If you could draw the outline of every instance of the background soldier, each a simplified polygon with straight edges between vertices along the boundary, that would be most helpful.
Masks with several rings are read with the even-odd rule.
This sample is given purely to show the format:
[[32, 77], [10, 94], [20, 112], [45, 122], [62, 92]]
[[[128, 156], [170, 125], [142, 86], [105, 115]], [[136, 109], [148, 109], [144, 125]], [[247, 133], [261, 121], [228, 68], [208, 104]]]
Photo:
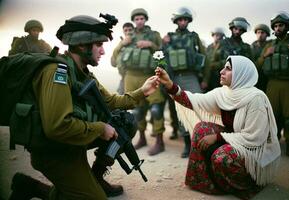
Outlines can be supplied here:
[[[154, 65], [152, 55], [153, 52], [160, 49], [161, 43], [161, 38], [158, 32], [151, 30], [151, 28], [145, 24], [148, 19], [147, 11], [141, 8], [137, 8], [131, 12], [131, 19], [135, 24], [135, 32], [132, 37], [131, 40], [124, 49], [122, 57], [122, 64], [125, 68], [126, 72], [125, 79], [125, 91], [132, 91], [141, 86], [147, 78], [154, 74]], [[138, 149], [147, 145], [145, 133], [147, 123], [145, 119], [148, 109], [150, 109], [152, 118], [153, 130], [152, 134], [156, 136], [156, 142], [153, 147], [149, 148], [148, 155], [154, 155], [164, 151], [163, 132], [165, 131], [164, 122], [164, 115], [163, 117], [165, 99], [159, 88], [154, 94], [144, 99], [133, 112], [138, 122], [138, 128], [140, 135], [139, 141], [135, 144], [135, 148]]]
[[210, 78], [208, 90], [211, 90], [217, 87], [221, 86], [220, 83], [220, 71], [223, 67], [220, 56], [221, 56], [220, 43], [220, 41], [224, 39], [225, 36], [223, 28], [217, 27], [211, 33], [213, 39], [213, 43], [208, 46], [206, 51], [207, 55], [207, 59], [209, 60], [210, 65], [210, 69], [211, 73]]
[[51, 49], [50, 45], [45, 42], [44, 40], [40, 39], [38, 39], [40, 31], [41, 32], [43, 32], [43, 28], [42, 23], [36, 20], [30, 20], [26, 22], [24, 29], [25, 32], [28, 32], [28, 35], [20, 38], [18, 37], [14, 37], [11, 46], [11, 50], [9, 51], [9, 55], [11, 55], [23, 52], [38, 53], [50, 53]]
[[[50, 139], [50, 144], [54, 144], [59, 148], [43, 149], [31, 149], [31, 162], [33, 167], [43, 173], [55, 186], [50, 195], [50, 199], [72, 199], [103, 200], [108, 198], [105, 196], [115, 196], [120, 194], [124, 191], [121, 186], [115, 186], [111, 185], [102, 178], [107, 170], [107, 163], [99, 153], [91, 169], [87, 159], [87, 149], [91, 146], [100, 146], [111, 139], [115, 139], [118, 135], [115, 129], [109, 124], [104, 122], [103, 115], [103, 111], [99, 108], [96, 110], [86, 101], [82, 99], [77, 95], [87, 79], [94, 79], [104, 101], [108, 106], [110, 110], [118, 108], [123, 109], [131, 109], [142, 99], [154, 92], [156, 87], [158, 87], [157, 77], [155, 76], [147, 80], [141, 88], [121, 96], [109, 93], [96, 79], [86, 65], [97, 66], [100, 58], [104, 53], [103, 44], [108, 38], [112, 39], [111, 35], [111, 31], [107, 23], [100, 23], [100, 21], [92, 17], [84, 15], [80, 15], [67, 20], [63, 26], [57, 31], [57, 36], [64, 44], [69, 45], [68, 52], [64, 57], [68, 65], [52, 63], [44, 67], [43, 70], [36, 75], [33, 81], [33, 88], [37, 101], [41, 118], [43, 130], [46, 137]], [[14, 183], [19, 181], [14, 179]], [[17, 187], [13, 189], [17, 192]]]
[[289, 89], [288, 91], [289, 85], [289, 34], [287, 33], [289, 30], [289, 17], [288, 13], [281, 12], [274, 16], [271, 20], [271, 27], [276, 37], [273, 41], [266, 45], [258, 60], [258, 66], [262, 66], [262, 70], [268, 77], [268, 81], [266, 93], [271, 103], [274, 113], [278, 128], [278, 137], [281, 138], [281, 129], [284, 128], [284, 134], [286, 141], [286, 155], [289, 156]]
[[226, 38], [223, 40], [221, 42], [222, 58], [222, 65], [220, 66], [224, 66], [226, 58], [230, 55], [241, 55], [246, 57], [252, 60], [252, 54], [251, 49], [249, 44], [243, 42], [242, 38], [241, 36], [249, 29], [250, 25], [246, 19], [242, 17], [236, 17], [229, 23], [229, 27], [231, 31], [231, 36], [230, 38]]
[[115, 49], [114, 48], [113, 54], [111, 58], [111, 64], [113, 67], [117, 67], [121, 78], [117, 91], [120, 94], [124, 94], [124, 82], [125, 70], [123, 66], [121, 64], [121, 58], [122, 54], [121, 53], [122, 47], [126, 46], [131, 41], [131, 37], [134, 31], [134, 27], [132, 23], [128, 22], [126, 23], [124, 23], [122, 29], [123, 27], [123, 33], [125, 38], [124, 39], [121, 35], [121, 40]]
[[[201, 86], [200, 86], [198, 74], [202, 72], [204, 65], [208, 68], [208, 65], [205, 65], [205, 49], [197, 33], [195, 32], [190, 32], [187, 27], [189, 23], [193, 20], [192, 16], [191, 11], [186, 8], [180, 8], [177, 13], [173, 15], [172, 22], [178, 26], [175, 32], [170, 32], [163, 38], [165, 53], [168, 59], [170, 75], [172, 76], [174, 81], [184, 89], [193, 92], [202, 92]], [[184, 150], [181, 157], [188, 157], [190, 149], [191, 141], [189, 132], [185, 131], [184, 127], [180, 125], [180, 131], [184, 139], [185, 145]], [[207, 86], [208, 80], [208, 76], [205, 76], [205, 77], [202, 83], [203, 90]]]
[[[259, 57], [260, 57], [261, 53], [266, 45], [271, 41], [266, 38], [270, 36], [270, 30], [268, 26], [264, 24], [258, 24], [254, 29], [255, 35], [256, 33], [257, 40], [252, 43], [251, 46], [253, 58], [253, 60], [256, 64]], [[264, 75], [262, 71], [258, 70], [259, 78], [257, 83], [256, 86], [258, 88], [264, 91], [264, 92], [266, 91], [267, 79], [265, 75]], [[261, 68], [257, 66], [258, 69], [260, 69]]]

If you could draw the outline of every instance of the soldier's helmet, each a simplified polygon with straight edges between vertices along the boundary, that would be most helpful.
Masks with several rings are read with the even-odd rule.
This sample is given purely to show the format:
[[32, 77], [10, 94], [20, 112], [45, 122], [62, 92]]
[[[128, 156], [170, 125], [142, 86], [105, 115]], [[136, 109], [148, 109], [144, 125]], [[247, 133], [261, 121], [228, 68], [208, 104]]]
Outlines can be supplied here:
[[259, 24], [255, 26], [254, 31], [256, 34], [257, 30], [261, 30], [265, 32], [267, 35], [268, 36], [270, 36], [270, 29], [267, 25], [263, 24]]
[[[103, 42], [108, 41], [108, 37], [104, 32], [102, 35], [101, 31], [102, 27], [96, 27], [100, 29], [99, 30], [93, 30], [93, 28], [89, 29], [84, 26], [88, 26], [87, 25], [92, 27], [99, 24], [100, 26], [101, 22], [99, 20], [93, 17], [85, 15], [80, 15], [73, 17], [68, 20], [67, 19], [65, 23], [57, 32], [57, 37], [64, 43], [62, 44], [71, 45], [88, 44], [96, 42]], [[79, 28], [82, 27], [84, 28]]]
[[131, 13], [131, 21], [133, 21], [135, 16], [139, 15], [143, 15], [146, 19], [146, 22], [149, 18], [148, 19], [148, 14], [146, 10], [142, 8], [136, 8], [138, 9], [134, 9]]
[[220, 27], [218, 27], [214, 28], [211, 32], [211, 34], [212, 36], [217, 33], [222, 34], [220, 35], [225, 36], [224, 29]]
[[40, 21], [36, 20], [31, 20], [27, 21], [24, 27], [24, 31], [26, 32], [30, 32], [28, 31], [32, 28], [36, 28], [35, 27], [40, 29], [40, 32], [43, 32], [43, 27]]
[[276, 14], [272, 17], [270, 21], [271, 23], [271, 27], [274, 31], [274, 25], [277, 23], [284, 23], [288, 28], [289, 24], [289, 14], [283, 11], [281, 12], [280, 12]]
[[189, 21], [189, 23], [192, 22], [193, 18], [192, 13], [188, 8], [182, 7], [178, 9], [177, 13], [174, 13], [172, 19], [171, 17], [172, 22], [176, 24], [178, 19], [183, 18], [187, 18]]
[[232, 29], [233, 27], [237, 27], [242, 28], [246, 33], [249, 30], [250, 26], [250, 25], [246, 19], [242, 17], [237, 17], [233, 19], [229, 24], [229, 28]]

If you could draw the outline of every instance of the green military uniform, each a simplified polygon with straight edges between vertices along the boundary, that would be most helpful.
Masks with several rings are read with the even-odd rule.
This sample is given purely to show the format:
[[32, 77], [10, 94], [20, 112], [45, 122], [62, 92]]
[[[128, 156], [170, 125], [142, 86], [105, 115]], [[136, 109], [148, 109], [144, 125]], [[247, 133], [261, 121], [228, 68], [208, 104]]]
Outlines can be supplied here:
[[50, 45], [43, 40], [41, 39], [39, 40], [34, 38], [29, 35], [28, 36], [20, 37], [21, 38], [15, 37], [14, 36], [13, 41], [11, 45], [11, 50], [9, 51], [9, 55], [12, 55], [23, 52], [38, 53], [48, 53], [52, 50], [51, 49]]
[[223, 67], [223, 62], [221, 58], [222, 54], [221, 52], [220, 41], [218, 41], [218, 42], [210, 44], [207, 48], [206, 53], [208, 61], [209, 59], [211, 75], [210, 77], [209, 86], [208, 90], [211, 90], [215, 88], [220, 86], [220, 71]]
[[117, 90], [119, 94], [123, 94], [124, 92], [124, 82], [125, 70], [121, 63], [121, 51], [124, 46], [123, 45], [121, 41], [120, 41], [118, 45], [115, 48], [112, 55], [111, 60], [111, 64], [112, 66], [117, 68], [121, 77], [121, 78], [118, 89]]
[[[259, 41], [255, 41], [251, 44], [251, 48], [252, 52], [253, 60], [255, 63], [257, 65], [257, 61], [261, 54], [265, 46], [271, 42], [271, 41], [266, 40], [268, 41], [261, 42]], [[265, 92], [266, 91], [267, 81], [268, 81], [266, 76], [264, 75], [262, 71], [258, 70], [259, 75], [258, 81], [256, 85], [256, 87], [260, 89]], [[259, 70], [261, 68], [257, 66]]]
[[[88, 72], [88, 69], [80, 70], [74, 65], [71, 66], [71, 58], [67, 57], [69, 65], [68, 75], [58, 73], [58, 64], [51, 64], [45, 67], [33, 80], [33, 87], [39, 107], [44, 132], [47, 137], [53, 140], [63, 143], [73, 145], [72, 147], [56, 152], [50, 152], [32, 151], [31, 156], [32, 164], [34, 168], [42, 172], [56, 187], [51, 193], [51, 199], [83, 199], [88, 200], [93, 199], [98, 200], [107, 199], [103, 190], [96, 180], [92, 172], [86, 157], [87, 146], [104, 133], [105, 124], [98, 115], [98, 121], [87, 121], [88, 114], [85, 110], [85, 105], [77, 97], [73, 91], [74, 85], [72, 76], [76, 77], [77, 84], [83, 83], [86, 79], [91, 78], [95, 79], [98, 87], [105, 101], [111, 110], [118, 108], [125, 109], [130, 109], [137, 105], [138, 101], [145, 97], [141, 89], [128, 93], [123, 96], [111, 94]], [[83, 119], [79, 118], [82, 114]], [[76, 113], [82, 113], [81, 115]]]
[[[282, 39], [277, 38], [266, 45], [258, 60], [258, 66], [262, 66], [263, 71], [268, 74], [268, 81], [266, 93], [269, 99], [272, 106], [277, 123], [279, 131], [284, 127], [284, 123], [289, 125], [289, 92], [288, 87], [289, 89], [289, 64], [288, 60], [289, 52], [289, 33]], [[272, 65], [273, 68], [277, 68], [275, 70], [267, 69], [268, 64], [264, 65], [266, 62], [264, 55], [266, 51], [269, 47], [274, 47], [274, 53], [272, 57], [274, 60], [274, 54], [277, 58], [277, 61], [276, 61], [274, 66]], [[279, 61], [278, 60], [279, 55], [284, 55], [285, 59], [287, 56], [287, 61], [283, 62], [280, 67], [285, 69], [279, 72], [279, 66], [276, 66]], [[284, 129], [284, 133], [285, 139], [289, 141], [289, 132], [288, 127]], [[268, 59], [270, 63], [270, 58], [268, 58]]]
[[42, 39], [38, 40], [38, 35], [39, 34], [32, 36], [30, 31], [34, 28], [38, 28], [36, 29], [40, 31], [39, 32], [43, 32], [43, 27], [40, 21], [36, 20], [31, 20], [27, 21], [24, 27], [24, 31], [28, 33], [29, 33], [29, 35], [21, 37], [14, 37], [11, 45], [11, 49], [8, 54], [11, 55], [24, 52], [37, 53], [50, 53], [51, 49], [50, 45], [43, 40]]
[[[149, 55], [148, 57], [149, 61], [145, 65], [147, 66], [138, 66], [140, 63], [125, 68], [126, 72], [125, 81], [125, 92], [132, 91], [138, 88], [144, 83], [146, 79], [153, 75], [154, 75], [154, 68], [150, 65], [152, 65], [152, 53], [160, 48], [161, 44], [161, 38], [159, 33], [151, 30], [150, 26], [146, 26], [141, 30], [136, 30], [132, 37], [132, 43], [124, 49], [131, 48], [137, 51], [141, 50], [136, 47], [136, 43], [141, 40], [152, 41], [152, 46], [148, 49], [142, 49], [143, 50], [149, 50]], [[144, 132], [146, 129], [146, 121], [145, 117], [149, 107], [155, 104], [159, 104], [165, 101], [164, 97], [159, 88], [157, 91], [148, 97], [143, 99], [138, 105], [142, 109], [140, 116], [141, 117], [137, 117], [138, 123], [138, 127], [139, 131]], [[159, 119], [153, 119], [153, 133], [158, 134], [163, 133], [165, 129], [164, 126], [164, 119], [162, 115]], [[130, 56], [134, 56], [133, 52]], [[143, 58], [139, 58], [140, 60]], [[142, 55], [137, 55], [140, 56]]]
[[233, 37], [229, 37], [231, 38], [226, 38], [220, 42], [221, 54], [222, 59], [221, 62], [222, 65], [220, 66], [224, 66], [226, 61], [226, 58], [230, 55], [241, 55], [246, 57], [252, 60], [253, 58], [251, 49], [250, 45], [246, 43], [241, 39], [238, 40]]

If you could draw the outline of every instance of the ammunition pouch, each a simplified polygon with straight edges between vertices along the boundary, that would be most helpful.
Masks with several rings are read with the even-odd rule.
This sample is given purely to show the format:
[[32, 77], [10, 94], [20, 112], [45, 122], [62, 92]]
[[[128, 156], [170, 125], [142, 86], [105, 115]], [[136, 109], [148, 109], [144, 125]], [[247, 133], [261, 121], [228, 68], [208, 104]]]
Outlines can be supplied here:
[[266, 58], [265, 60], [262, 68], [265, 75], [272, 77], [282, 77], [288, 79], [289, 79], [289, 55], [282, 54], [278, 53], [275, 53], [271, 56]]
[[147, 70], [152, 71], [155, 69], [156, 65], [153, 61], [153, 58], [150, 50], [148, 49], [142, 49], [130, 47], [128, 47], [123, 50], [121, 61], [122, 61], [122, 65], [125, 69], [140, 70]]
[[169, 62], [171, 67], [173, 71], [188, 70], [197, 71], [197, 72], [201, 71], [204, 66], [205, 62], [205, 55], [199, 53], [184, 49], [172, 49], [168, 51]]

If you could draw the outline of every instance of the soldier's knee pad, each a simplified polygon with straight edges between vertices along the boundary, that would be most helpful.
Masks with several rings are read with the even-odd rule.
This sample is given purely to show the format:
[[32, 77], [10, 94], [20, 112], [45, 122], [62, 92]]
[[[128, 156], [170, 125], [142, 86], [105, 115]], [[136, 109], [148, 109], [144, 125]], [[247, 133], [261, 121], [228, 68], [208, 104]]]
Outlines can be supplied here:
[[143, 119], [145, 111], [145, 107], [138, 107], [134, 109], [133, 110], [132, 112], [135, 117], [136, 120], [139, 121]]
[[154, 104], [152, 105], [150, 110], [151, 112], [152, 118], [156, 120], [160, 120], [163, 116], [164, 108], [164, 104], [160, 103], [158, 104]]

